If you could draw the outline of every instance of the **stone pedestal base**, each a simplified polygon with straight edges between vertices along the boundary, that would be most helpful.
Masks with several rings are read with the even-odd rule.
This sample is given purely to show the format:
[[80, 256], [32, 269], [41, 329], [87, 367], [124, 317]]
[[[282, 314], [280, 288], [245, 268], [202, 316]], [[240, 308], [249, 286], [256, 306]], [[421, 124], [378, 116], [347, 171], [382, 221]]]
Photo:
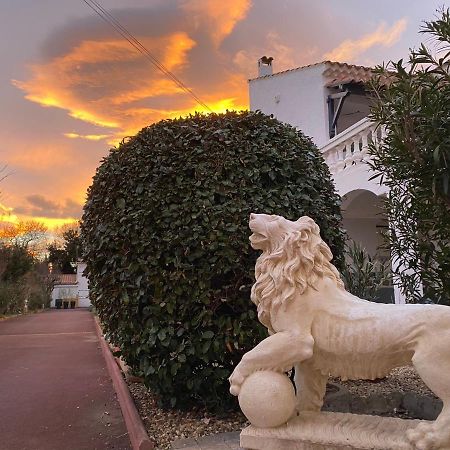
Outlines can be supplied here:
[[416, 420], [407, 420], [396, 418], [340, 413], [322, 412], [320, 413], [303, 413], [285, 425], [276, 428], [262, 429], [250, 426], [242, 431], [240, 437], [240, 446], [245, 449], [264, 450], [386, 450], [412, 450], [412, 446], [407, 442], [406, 431], [416, 426], [422, 421]]

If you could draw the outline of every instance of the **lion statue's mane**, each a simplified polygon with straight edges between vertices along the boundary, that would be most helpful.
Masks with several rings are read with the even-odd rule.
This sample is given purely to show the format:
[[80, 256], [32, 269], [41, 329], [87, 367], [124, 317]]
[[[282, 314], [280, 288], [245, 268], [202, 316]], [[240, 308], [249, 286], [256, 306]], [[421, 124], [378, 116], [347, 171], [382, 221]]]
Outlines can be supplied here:
[[[319, 226], [310, 218], [305, 216], [294, 222], [289, 221], [280, 216], [272, 216], [269, 227], [263, 232], [259, 231], [261, 249], [263, 250], [256, 263], [255, 274], [256, 281], [252, 288], [251, 295], [251, 300], [257, 305], [258, 317], [261, 323], [271, 330], [270, 316], [285, 302], [292, 301], [309, 287], [316, 288], [316, 282], [325, 276], [334, 280], [339, 287], [345, 289], [337, 268], [331, 263], [332, 253], [328, 245], [321, 239]], [[283, 239], [277, 239], [281, 234]]]

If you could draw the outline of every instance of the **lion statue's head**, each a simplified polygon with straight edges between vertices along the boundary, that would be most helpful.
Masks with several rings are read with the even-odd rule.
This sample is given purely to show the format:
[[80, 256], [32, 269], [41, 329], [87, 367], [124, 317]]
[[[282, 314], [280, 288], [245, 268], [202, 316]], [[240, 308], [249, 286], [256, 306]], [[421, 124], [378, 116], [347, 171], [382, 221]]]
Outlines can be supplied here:
[[251, 214], [249, 225], [253, 233], [250, 237], [252, 248], [263, 251], [256, 263], [255, 270], [256, 281], [252, 288], [251, 298], [258, 308], [258, 317], [261, 323], [271, 330], [270, 315], [278, 307], [286, 301], [291, 301], [296, 296], [303, 294], [307, 288], [316, 289], [317, 282], [324, 277], [330, 277], [342, 290], [344, 286], [336, 267], [330, 262], [333, 256], [329, 247], [320, 237], [320, 230], [317, 224], [309, 216], [304, 216], [295, 221], [291, 221], [277, 215], [257, 214]]

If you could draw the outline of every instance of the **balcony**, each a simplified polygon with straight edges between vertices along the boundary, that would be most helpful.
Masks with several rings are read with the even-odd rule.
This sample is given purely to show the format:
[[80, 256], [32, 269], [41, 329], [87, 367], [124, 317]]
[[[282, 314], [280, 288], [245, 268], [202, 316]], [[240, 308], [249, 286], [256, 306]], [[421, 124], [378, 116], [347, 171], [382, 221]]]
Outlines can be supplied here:
[[368, 151], [369, 144], [373, 142], [379, 142], [384, 136], [384, 130], [366, 117], [351, 126], [330, 140], [323, 146], [320, 149], [333, 177], [338, 193], [342, 196], [353, 190], [360, 189], [368, 190], [378, 195], [385, 193], [387, 188], [380, 186], [377, 180], [368, 181], [372, 174], [373, 174], [366, 163], [370, 158]]
[[369, 158], [368, 151], [368, 145], [373, 142], [378, 141], [384, 137], [382, 129], [372, 122], [366, 117], [345, 130], [327, 142], [320, 150], [333, 175], [353, 166], [361, 163]]

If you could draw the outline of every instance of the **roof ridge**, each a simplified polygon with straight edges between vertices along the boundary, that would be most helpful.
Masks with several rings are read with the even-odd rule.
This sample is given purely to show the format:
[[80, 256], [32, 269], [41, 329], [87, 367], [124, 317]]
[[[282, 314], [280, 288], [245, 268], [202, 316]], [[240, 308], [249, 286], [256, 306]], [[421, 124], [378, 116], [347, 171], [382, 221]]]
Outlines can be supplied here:
[[361, 65], [348, 63], [346, 62], [333, 61], [329, 60], [325, 60], [324, 63], [329, 63], [334, 65], [338, 65], [342, 66], [343, 65], [348, 67], [365, 69], [367, 70], [371, 70], [375, 69], [372, 67]]
[[[316, 66], [323, 64], [326, 64], [338, 66], [345, 66], [349, 68], [355, 68], [367, 70], [373, 70], [373, 67], [359, 65], [342, 62], [327, 60], [322, 61], [318, 62], [285, 70], [273, 73], [268, 75], [260, 76], [248, 79], [249, 82], [259, 79], [268, 78], [286, 73], [300, 70]], [[328, 69], [332, 67], [328, 67]]]

